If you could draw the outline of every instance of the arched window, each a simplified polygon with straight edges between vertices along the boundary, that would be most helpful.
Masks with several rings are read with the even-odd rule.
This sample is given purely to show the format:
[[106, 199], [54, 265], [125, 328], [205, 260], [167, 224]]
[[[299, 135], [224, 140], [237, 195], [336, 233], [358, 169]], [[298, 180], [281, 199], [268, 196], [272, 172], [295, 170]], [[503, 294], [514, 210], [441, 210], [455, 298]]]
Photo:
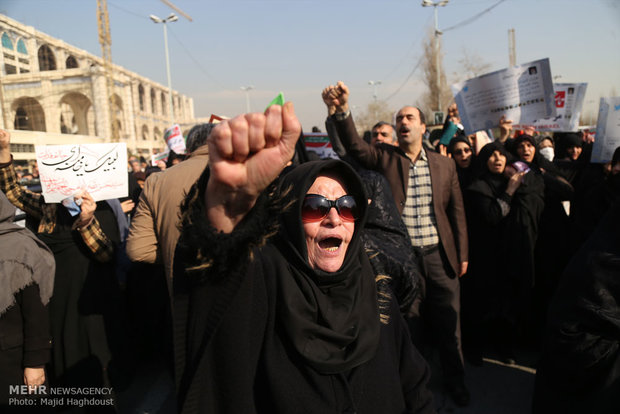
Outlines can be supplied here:
[[151, 109], [153, 114], [156, 114], [157, 112], [157, 108], [156, 101], [157, 101], [156, 97], [156, 93], [154, 89], [151, 89], [150, 93], [151, 101]]
[[162, 115], [166, 115], [167, 114], [166, 107], [166, 98], [164, 93], [162, 91], [161, 96], [161, 111]]
[[12, 105], [12, 110], [15, 114], [14, 124], [14, 128], [18, 130], [42, 131], [46, 132], [45, 121], [45, 117], [42, 106], [40, 104], [36, 99], [29, 97], [23, 97], [16, 100]]
[[71, 55], [67, 57], [66, 62], [66, 68], [69, 69], [74, 68], [78, 68], [78, 64], [77, 61], [74, 56]]
[[5, 48], [12, 50], [14, 50], [13, 42], [12, 41], [7, 33], [3, 33], [1, 38], [2, 46]]
[[51, 49], [46, 45], [42, 45], [39, 49], [38, 53], [39, 67], [40, 71], [56, 70], [56, 62], [55, 57]]
[[145, 125], [143, 125], [142, 130], [142, 140], [146, 141], [149, 140], [149, 131], [147, 126]]
[[19, 39], [17, 43], [17, 51], [20, 53], [24, 54], [28, 54], [27, 49], [23, 40], [24, 39]]
[[140, 111], [144, 111], [145, 101], [145, 94], [144, 87], [140, 84], [138, 88], [139, 100], [139, 105]]
[[123, 103], [118, 95], [114, 94], [111, 98], [111, 108], [114, 112], [114, 116], [116, 120], [116, 129], [113, 133], [113, 139], [117, 140], [122, 137], [124, 138], [125, 136], [123, 129], [124, 122], [123, 107]]

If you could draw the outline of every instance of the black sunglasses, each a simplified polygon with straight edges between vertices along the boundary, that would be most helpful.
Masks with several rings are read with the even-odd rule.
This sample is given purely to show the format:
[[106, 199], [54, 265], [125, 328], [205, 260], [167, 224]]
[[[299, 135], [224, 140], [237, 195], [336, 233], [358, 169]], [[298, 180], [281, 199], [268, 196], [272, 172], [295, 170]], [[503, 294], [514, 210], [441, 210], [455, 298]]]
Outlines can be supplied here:
[[336, 209], [341, 219], [345, 221], [354, 221], [359, 218], [358, 215], [359, 212], [354, 197], [350, 195], [346, 195], [341, 197], [336, 200], [330, 200], [321, 195], [315, 194], [307, 194], [304, 199], [302, 206], [301, 216], [303, 222], [314, 222], [323, 220], [329, 213], [332, 207]]

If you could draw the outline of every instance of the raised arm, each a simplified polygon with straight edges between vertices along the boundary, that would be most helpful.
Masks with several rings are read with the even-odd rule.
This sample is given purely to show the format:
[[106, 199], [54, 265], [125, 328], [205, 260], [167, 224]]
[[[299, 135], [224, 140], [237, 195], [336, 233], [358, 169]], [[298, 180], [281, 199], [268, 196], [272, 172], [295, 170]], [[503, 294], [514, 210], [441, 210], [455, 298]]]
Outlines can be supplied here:
[[12, 159], [10, 149], [10, 132], [0, 129], [0, 188], [5, 194], [11, 203], [36, 218], [41, 218], [44, 202], [43, 198], [40, 194], [24, 189], [19, 185], [17, 176], [12, 164]]
[[282, 107], [275, 105], [268, 108], [265, 114], [256, 113], [241, 115], [218, 124], [209, 136], [208, 140], [210, 159], [210, 177], [207, 186], [205, 205], [207, 210], [207, 217], [212, 226], [225, 233], [230, 233], [252, 208], [261, 192], [278, 176], [293, 156], [296, 142], [300, 135], [301, 126], [295, 114], [293, 104], [288, 102]]
[[336, 127], [337, 133], [347, 153], [357, 160], [361, 164], [366, 168], [373, 169], [379, 168], [378, 167], [381, 150], [376, 147], [369, 144], [362, 139], [357, 132], [349, 110], [349, 89], [341, 80], [335, 85], [331, 85], [325, 88], [322, 93], [323, 100], [330, 113], [335, 107], [335, 112], [331, 117]]

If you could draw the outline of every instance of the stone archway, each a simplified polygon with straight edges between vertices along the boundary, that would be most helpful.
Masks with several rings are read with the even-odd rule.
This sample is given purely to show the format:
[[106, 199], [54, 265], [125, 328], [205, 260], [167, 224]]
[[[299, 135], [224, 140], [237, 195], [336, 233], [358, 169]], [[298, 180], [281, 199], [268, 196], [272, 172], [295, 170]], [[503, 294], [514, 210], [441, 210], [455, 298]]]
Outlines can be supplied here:
[[19, 130], [42, 131], [46, 132], [45, 114], [41, 105], [37, 100], [31, 97], [20, 97], [13, 102], [11, 106], [11, 111], [14, 116], [14, 129]]
[[84, 135], [93, 135], [94, 131], [89, 126], [94, 122], [87, 118], [92, 115], [92, 111], [88, 111], [92, 106], [91, 102], [87, 96], [77, 92], [71, 92], [64, 95], [60, 101], [60, 117], [61, 133], [77, 134]]
[[116, 124], [116, 133], [112, 130], [113, 139], [117, 140], [126, 135], [123, 129], [125, 125], [124, 115], [123, 108], [123, 102], [121, 98], [117, 94], [113, 94], [110, 99], [111, 103], [110, 107], [111, 111], [113, 111]]

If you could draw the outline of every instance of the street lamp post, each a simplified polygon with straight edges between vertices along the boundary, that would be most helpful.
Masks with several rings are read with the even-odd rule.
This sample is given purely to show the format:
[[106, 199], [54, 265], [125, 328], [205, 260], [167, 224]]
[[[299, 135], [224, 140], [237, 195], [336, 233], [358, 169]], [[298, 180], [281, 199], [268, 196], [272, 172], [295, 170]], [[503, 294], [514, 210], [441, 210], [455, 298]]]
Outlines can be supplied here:
[[436, 2], [429, 0], [422, 0], [422, 7], [434, 7], [434, 18], [435, 28], [434, 32], [435, 42], [435, 62], [436, 72], [437, 94], [437, 111], [441, 111], [441, 104], [440, 100], [441, 96], [440, 81], [439, 54], [439, 37], [442, 33], [438, 28], [438, 17], [437, 6], [445, 7], [448, 4], [449, 0], [443, 0]]
[[174, 114], [172, 95], [171, 77], [170, 70], [169, 54], [167, 34], [167, 23], [177, 21], [179, 17], [172, 13], [164, 19], [160, 19], [160, 18], [154, 15], [149, 16], [151, 20], [155, 23], [162, 23], [163, 27], [165, 50], [165, 55], [167, 75], [169, 94], [168, 98], [169, 104], [169, 109], [171, 124], [173, 124], [175, 119]]
[[371, 80], [367, 83], [372, 86], [373, 86], [373, 98], [375, 102], [377, 99], [377, 86], [382, 84], [382, 82], [380, 80], [376, 81]]
[[239, 88], [245, 92], [246, 98], [246, 113], [250, 113], [250, 104], [249, 91], [254, 89], [254, 86], [243, 86]]

